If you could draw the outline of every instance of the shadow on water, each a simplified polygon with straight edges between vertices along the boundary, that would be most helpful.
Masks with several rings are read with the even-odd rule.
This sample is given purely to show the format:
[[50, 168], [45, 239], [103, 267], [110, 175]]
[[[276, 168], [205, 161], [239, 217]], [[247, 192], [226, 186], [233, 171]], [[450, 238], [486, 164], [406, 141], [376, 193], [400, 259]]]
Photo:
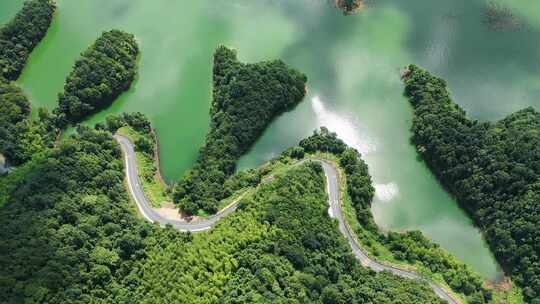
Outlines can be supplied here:
[[540, 30], [526, 20], [516, 16], [514, 22], [520, 24], [520, 28], [503, 28], [495, 29], [489, 20], [494, 8], [502, 8], [504, 13], [502, 18], [510, 16], [512, 12], [501, 4], [484, 0], [429, 1], [413, 0], [411, 1], [389, 1], [413, 21], [411, 34], [407, 41], [407, 47], [416, 57], [414, 62], [449, 81], [450, 87], [454, 89], [455, 100], [473, 115], [481, 119], [498, 119], [527, 106], [540, 106], [537, 96], [540, 87], [537, 76], [540, 70]]

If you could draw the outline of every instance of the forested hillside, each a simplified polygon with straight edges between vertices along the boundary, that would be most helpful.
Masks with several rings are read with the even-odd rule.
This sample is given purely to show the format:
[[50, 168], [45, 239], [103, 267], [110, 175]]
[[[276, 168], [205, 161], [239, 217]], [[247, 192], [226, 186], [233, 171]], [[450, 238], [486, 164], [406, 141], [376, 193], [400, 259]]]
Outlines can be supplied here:
[[540, 114], [532, 108], [521, 110], [496, 123], [483, 123], [472, 119], [456, 104], [451, 99], [444, 80], [435, 77], [415, 66], [410, 66], [409, 71], [405, 78], [405, 92], [414, 108], [413, 133], [413, 140], [422, 156], [434, 173], [472, 216], [483, 231], [497, 258], [512, 277], [523, 288], [525, 296], [529, 303], [540, 303]]
[[329, 218], [327, 211], [328, 207], [322, 170], [319, 164], [311, 163], [296, 168], [260, 187], [257, 193], [245, 199], [236, 213], [225, 219], [209, 233], [195, 235], [189, 244], [183, 239], [160, 243], [147, 253], [149, 257], [143, 269], [142, 303], [173, 303], [181, 300], [187, 303], [387, 303], [441, 303], [428, 286], [396, 277], [387, 273], [377, 274], [360, 266], [352, 254], [349, 246], [337, 229], [337, 224]]
[[30, 104], [27, 98], [20, 88], [18, 88], [14, 83], [0, 82], [0, 151], [7, 159], [11, 165], [20, 165], [26, 162], [35, 154], [41, 151], [47, 146], [51, 146], [55, 139], [57, 130], [51, 122], [49, 114], [44, 110], [40, 111], [40, 116], [38, 120], [34, 120], [30, 119]]
[[219, 224], [211, 232], [193, 235], [149, 225], [134, 215], [123, 182], [124, 176], [120, 150], [108, 131], [96, 131], [81, 127], [76, 135], [62, 141], [60, 145], [43, 156], [32, 160], [33, 169], [11, 189], [5, 206], [0, 209], [0, 239], [0, 303], [36, 302], [43, 303], [249, 303], [265, 301], [277, 302], [348, 303], [441, 303], [428, 286], [385, 273], [376, 274], [358, 264], [345, 240], [337, 230], [337, 222], [330, 220], [321, 166], [314, 163], [297, 167], [283, 176], [278, 176], [243, 201], [239, 210]]
[[420, 231], [409, 231], [404, 233], [394, 232], [383, 233], [374, 221], [371, 209], [371, 205], [375, 192], [367, 164], [363, 161], [359, 152], [349, 147], [334, 133], [323, 127], [320, 131], [316, 131], [313, 135], [301, 141], [299, 147], [290, 149], [288, 153], [292, 158], [306, 153], [330, 153], [334, 155], [345, 176], [346, 182], [346, 191], [342, 200], [349, 200], [355, 211], [357, 221], [361, 225], [361, 229], [355, 232], [362, 241], [364, 246], [372, 246], [376, 243], [384, 247], [396, 261], [405, 262], [411, 265], [419, 265], [432, 274], [439, 275], [446, 284], [455, 292], [462, 295], [471, 303], [479, 304], [484, 303], [492, 303], [493, 298], [493, 291], [484, 287], [482, 278], [462, 262], [425, 237]]
[[25, 2], [22, 8], [12, 20], [0, 28], [0, 151], [6, 158], [9, 164], [17, 166], [26, 162], [35, 154], [41, 151], [47, 146], [51, 145], [56, 135], [56, 128], [50, 124], [51, 120], [46, 110], [40, 110], [39, 120], [30, 120], [31, 107], [28, 98], [14, 82], [20, 75], [26, 63], [31, 52], [44, 37], [50, 25], [56, 7], [54, 1], [46, 0], [34, 0]]
[[202, 210], [209, 213], [216, 213], [218, 201], [226, 196], [223, 185], [227, 177], [234, 173], [237, 159], [250, 147], [274, 118], [280, 114], [294, 107], [304, 96], [305, 92], [306, 76], [295, 70], [288, 67], [280, 60], [251, 64], [244, 64], [238, 61], [235, 52], [220, 45], [214, 55], [213, 82], [213, 99], [211, 109], [211, 120], [210, 131], [206, 138], [205, 144], [200, 151], [199, 157], [193, 169], [184, 175], [175, 190], [175, 200], [185, 212], [193, 214]]
[[62, 141], [59, 147], [34, 160], [33, 170], [12, 189], [5, 206], [0, 209], [0, 280], [0, 303], [131, 303], [126, 294], [131, 278], [126, 276], [133, 270], [134, 264], [145, 256], [143, 239], [153, 230], [150, 226], [137, 218], [130, 210], [129, 200], [123, 184], [124, 176], [120, 150], [110, 133], [82, 128], [77, 135]]
[[28, 59], [29, 55], [46, 34], [52, 20], [56, 7], [55, 2], [51, 0], [33, 0], [25, 2], [23, 7], [11, 21], [0, 28], [0, 79], [4, 78], [7, 80], [16, 80], [21, 73]]
[[117, 30], [105, 32], [82, 54], [75, 64], [73, 70], [67, 78], [63, 93], [59, 94], [59, 107], [57, 113], [61, 115], [65, 120], [63, 124], [79, 122], [87, 116], [109, 105], [122, 93], [128, 89], [135, 78], [137, 71], [137, 59], [139, 52], [137, 43], [133, 35]]

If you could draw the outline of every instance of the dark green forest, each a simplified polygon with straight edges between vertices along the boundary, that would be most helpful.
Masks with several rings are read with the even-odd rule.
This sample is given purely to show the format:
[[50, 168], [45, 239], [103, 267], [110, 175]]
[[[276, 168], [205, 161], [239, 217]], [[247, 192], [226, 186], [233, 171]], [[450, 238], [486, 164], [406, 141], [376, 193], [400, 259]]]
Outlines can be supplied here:
[[0, 28], [0, 151], [6, 158], [10, 165], [20, 165], [26, 162], [35, 154], [52, 144], [55, 136], [56, 128], [50, 124], [49, 114], [44, 110], [40, 110], [39, 120], [30, 120], [31, 107], [28, 98], [13, 81], [17, 80], [27, 62], [29, 55], [46, 34], [52, 20], [56, 7], [54, 1], [46, 0], [33, 0], [25, 2], [22, 8], [12, 20]]
[[[234, 51], [219, 46], [214, 55], [213, 88], [210, 129], [196, 164], [175, 187], [175, 201], [188, 213], [213, 213], [222, 199], [241, 189], [252, 188], [235, 213], [224, 219], [210, 231], [195, 235], [153, 225], [138, 216], [125, 187], [124, 165], [120, 148], [112, 135], [121, 127], [128, 126], [143, 135], [135, 144], [138, 151], [154, 156], [156, 143], [149, 120], [141, 113], [111, 116], [94, 128], [77, 126], [74, 135], [61, 137], [61, 131], [109, 105], [132, 84], [136, 76], [139, 49], [133, 35], [117, 30], [106, 32], [78, 59], [59, 97], [59, 107], [51, 114], [40, 108], [38, 118], [32, 118], [30, 100], [15, 83], [32, 51], [46, 33], [56, 9], [54, 2], [47, 0], [27, 1], [16, 17], [0, 30], [0, 151], [17, 169], [0, 179], [0, 303], [325, 303], [441, 303], [428, 284], [400, 278], [386, 272], [376, 273], [360, 265], [329, 214], [324, 175], [320, 165], [309, 161], [262, 181], [268, 167], [234, 174], [238, 158], [247, 151], [274, 118], [298, 104], [305, 95], [306, 76], [278, 60], [253, 64], [239, 63]], [[472, 120], [449, 99], [445, 82], [411, 66], [406, 91], [415, 108], [414, 139], [429, 165], [484, 230], [496, 254], [520, 285], [531, 303], [538, 303], [540, 279], [539, 262], [539, 137], [540, 115], [531, 108], [520, 111], [497, 123], [480, 123]], [[311, 153], [333, 153], [346, 176], [346, 189], [361, 224], [387, 246], [398, 259], [413, 263], [420, 262], [434, 272], [443, 273], [445, 281], [474, 304], [489, 303], [491, 292], [483, 288], [481, 280], [461, 263], [450, 262], [441, 249], [417, 232], [382, 234], [374, 223], [370, 209], [374, 191], [367, 167], [356, 150], [348, 147], [334, 134], [323, 128], [280, 156], [278, 160], [302, 159]], [[464, 193], [456, 193], [455, 189], [465, 189]]]
[[[367, 164], [363, 161], [359, 152], [349, 147], [334, 133], [323, 127], [320, 131], [316, 131], [313, 135], [301, 141], [298, 147], [290, 149], [287, 153], [294, 158], [302, 158], [304, 153], [315, 153], [320, 152], [334, 154], [339, 160], [339, 165], [343, 170], [345, 174], [347, 193], [356, 212], [358, 222], [367, 231], [376, 236], [378, 242], [388, 248], [396, 260], [406, 262], [411, 264], [420, 263], [432, 272], [441, 274], [444, 280], [455, 292], [462, 293], [471, 304], [491, 303], [492, 297], [492, 291], [485, 288], [481, 277], [475, 273], [462, 262], [455, 258], [425, 237], [420, 231], [409, 231], [405, 233], [391, 232], [383, 233], [374, 221], [371, 210], [371, 205], [375, 192]], [[362, 231], [358, 231], [360, 239]]]
[[[41, 157], [32, 159], [34, 169], [10, 190], [7, 203], [0, 211], [0, 239], [0, 302], [5, 303], [228, 303], [281, 302], [296, 303], [441, 303], [428, 286], [385, 273], [377, 274], [359, 265], [346, 241], [337, 231], [337, 223], [329, 218], [322, 168], [317, 164], [311, 163], [298, 167], [260, 187], [256, 193], [244, 199], [238, 211], [219, 224], [212, 232], [196, 235], [152, 226], [135, 216], [123, 183], [124, 176], [120, 150], [109, 131], [80, 127], [75, 135], [63, 140], [60, 145]], [[103, 126], [106, 130], [115, 126]]]
[[27, 162], [35, 155], [54, 145], [64, 128], [70, 123], [76, 123], [85, 116], [113, 101], [121, 93], [129, 88], [136, 74], [138, 47], [132, 35], [116, 30], [105, 32], [82, 56], [75, 64], [73, 70], [66, 80], [65, 91], [59, 95], [59, 106], [50, 113], [45, 109], [39, 109], [37, 118], [31, 119], [30, 100], [12, 80], [18, 78], [27, 60], [29, 54], [45, 35], [50, 24], [56, 7], [53, 1], [43, 0], [27, 1], [14, 19], [0, 29], [0, 67], [5, 78], [0, 77], [0, 151], [11, 165], [19, 166]]
[[45, 35], [51, 23], [56, 7], [55, 2], [51, 0], [32, 0], [24, 3], [23, 7], [12, 20], [0, 28], [0, 80], [4, 78], [11, 81], [18, 79], [32, 51], [42, 39]]
[[224, 190], [223, 185], [226, 179], [235, 172], [237, 160], [259, 137], [271, 121], [280, 114], [290, 109], [302, 100], [305, 94], [306, 76], [299, 72], [290, 68], [280, 60], [264, 62], [253, 64], [245, 64], [238, 61], [235, 51], [219, 46], [214, 55], [213, 78], [213, 100], [211, 106], [211, 122], [209, 131], [194, 168], [185, 174], [178, 184], [174, 192], [175, 201], [187, 213], [194, 214], [202, 210], [208, 213], [215, 213], [219, 201], [228, 195]]
[[6, 157], [10, 164], [17, 166], [26, 162], [46, 147], [51, 147], [57, 135], [58, 131], [46, 110], [40, 110], [38, 119], [32, 120], [30, 117], [30, 104], [27, 98], [20, 88], [13, 83], [4, 82], [0, 82], [0, 152]]
[[[143, 238], [153, 230], [143, 221], [138, 219], [130, 209], [129, 200], [123, 184], [124, 176], [120, 149], [109, 132], [80, 128], [76, 135], [62, 141], [57, 148], [50, 150], [43, 156], [32, 160], [34, 169], [14, 187], [5, 206], [0, 209], [0, 221], [2, 226], [0, 240], [0, 303], [111, 303], [111, 301], [99, 302], [111, 297], [121, 299], [127, 291], [123, 290], [130, 278], [125, 276], [133, 270], [134, 264], [145, 256]], [[123, 303], [129, 303], [129, 298], [125, 298]]]
[[72, 71], [66, 80], [63, 93], [59, 94], [59, 107], [56, 112], [61, 118], [63, 125], [70, 123], [78, 123], [87, 116], [111, 104], [118, 96], [129, 88], [134, 80], [137, 73], [137, 60], [139, 52], [137, 43], [133, 35], [117, 30], [113, 30], [104, 33], [86, 50], [76, 62]]
[[527, 301], [531, 303], [540, 303], [540, 114], [532, 108], [527, 108], [510, 115], [504, 119], [494, 123], [480, 122], [469, 117], [464, 110], [452, 101], [445, 81], [430, 74], [415, 66], [411, 65], [405, 79], [405, 92], [414, 108], [413, 131], [412, 141], [416, 145], [422, 157], [441, 182], [457, 199], [461, 206], [468, 211], [483, 232], [496, 257], [518, 285], [522, 287]]

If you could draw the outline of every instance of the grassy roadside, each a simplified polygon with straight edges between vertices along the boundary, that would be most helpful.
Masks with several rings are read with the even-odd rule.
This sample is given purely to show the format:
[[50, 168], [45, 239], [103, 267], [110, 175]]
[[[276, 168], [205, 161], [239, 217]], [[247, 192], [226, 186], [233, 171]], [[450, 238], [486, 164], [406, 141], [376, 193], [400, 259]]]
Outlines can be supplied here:
[[[378, 236], [363, 227], [358, 221], [356, 211], [353, 206], [349, 195], [347, 191], [347, 183], [346, 176], [339, 164], [339, 159], [335, 155], [328, 153], [314, 153], [313, 157], [325, 159], [333, 163], [338, 170], [340, 186], [340, 194], [343, 213], [348, 224], [355, 235], [356, 241], [366, 250], [368, 255], [373, 259], [387, 265], [394, 266], [399, 268], [413, 271], [437, 283], [451, 293], [454, 298], [459, 300], [462, 304], [473, 304], [467, 300], [464, 294], [454, 291], [445, 281], [442, 273], [438, 272], [433, 272], [427, 267], [420, 262], [412, 263], [402, 260], [397, 259], [387, 245], [381, 242]], [[521, 290], [515, 284], [511, 284], [511, 287], [504, 290], [490, 286], [490, 288], [487, 283], [483, 284], [493, 292], [493, 299], [491, 303], [502, 304], [520, 304], [524, 303]], [[461, 264], [465, 267], [469, 268], [447, 251], [439, 247], [442, 252], [447, 264]]]
[[[146, 195], [153, 207], [158, 208], [165, 202], [173, 202], [168, 191], [168, 187], [160, 177], [159, 174], [159, 168], [157, 168], [157, 163], [155, 159], [144, 153], [135, 149], [137, 161], [139, 177], [144, 191]], [[117, 133], [127, 137], [135, 144], [143, 135], [127, 126], [118, 129]], [[156, 152], [158, 147], [153, 147]]]

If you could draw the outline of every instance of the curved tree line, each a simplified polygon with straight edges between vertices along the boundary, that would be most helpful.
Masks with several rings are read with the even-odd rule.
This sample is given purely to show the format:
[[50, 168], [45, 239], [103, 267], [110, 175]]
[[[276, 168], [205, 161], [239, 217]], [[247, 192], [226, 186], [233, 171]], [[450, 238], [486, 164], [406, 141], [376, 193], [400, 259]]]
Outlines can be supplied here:
[[12, 20], [0, 28], [0, 79], [5, 78], [6, 80], [13, 81], [18, 79], [26, 63], [31, 52], [35, 48], [45, 35], [51, 23], [56, 7], [55, 2], [51, 0], [32, 0], [24, 3], [23, 7]]
[[[337, 229], [337, 223], [329, 217], [322, 169], [318, 163], [306, 163], [275, 177], [272, 182], [261, 185], [255, 193], [245, 197], [236, 213], [225, 219], [210, 233], [194, 235], [148, 224], [134, 215], [123, 181], [123, 164], [119, 147], [113, 140], [111, 131], [118, 125], [102, 125], [95, 130], [84, 127], [39, 158], [35, 158], [28, 164], [33, 166], [32, 171], [10, 189], [6, 205], [0, 209], [0, 239], [0, 303], [40, 303], [257, 303], [263, 301], [297, 303], [442, 303], [427, 285], [394, 276], [389, 273], [375, 273], [361, 266], [351, 253], [351, 249]], [[146, 130], [144, 116], [137, 114], [118, 118], [116, 122], [139, 125]]]
[[[375, 192], [367, 164], [362, 159], [360, 153], [356, 150], [347, 146], [336, 134], [323, 127], [320, 131], [316, 131], [313, 135], [301, 141], [298, 147], [290, 149], [287, 153], [291, 158], [303, 158], [304, 153], [329, 153], [337, 157], [339, 165], [345, 174], [347, 194], [355, 211], [358, 222], [364, 229], [376, 237], [377, 241], [388, 249], [397, 260], [413, 264], [419, 263], [428, 269], [432, 274], [440, 274], [447, 285], [454, 291], [464, 295], [469, 302], [477, 304], [486, 303], [492, 303], [493, 295], [492, 291], [484, 287], [482, 278], [462, 262], [445, 251], [425, 237], [420, 231], [409, 231], [405, 233], [391, 232], [383, 233], [375, 223], [371, 210], [371, 205]], [[361, 231], [357, 231], [358, 237], [362, 238]]]
[[211, 119], [210, 130], [194, 167], [184, 175], [174, 190], [174, 199], [184, 212], [193, 214], [203, 211], [209, 213], [217, 213], [217, 206], [219, 201], [228, 195], [224, 189], [223, 185], [226, 179], [234, 173], [237, 159], [256, 141], [268, 125], [274, 118], [293, 107], [301, 101], [305, 94], [306, 76], [298, 71], [288, 67], [285, 63], [279, 60], [250, 64], [245, 64], [238, 61], [235, 51], [219, 46], [214, 55], [213, 80], [213, 100], [211, 106]]
[[34, 120], [30, 119], [31, 109], [27, 95], [13, 82], [18, 79], [32, 51], [44, 37], [51, 23], [56, 7], [54, 1], [46, 0], [33, 0], [25, 2], [22, 8], [10, 22], [0, 27], [0, 151], [12, 165], [20, 165], [27, 161], [36, 153], [51, 145], [54, 137], [55, 127], [50, 124], [51, 120], [45, 111], [40, 111], [40, 120]]
[[452, 101], [444, 81], [411, 64], [405, 77], [405, 92], [414, 108], [413, 131], [412, 141], [416, 144], [422, 157], [439, 179], [457, 199], [461, 206], [468, 211], [483, 232], [496, 257], [517, 284], [523, 288], [524, 294], [529, 303], [540, 303], [540, 113], [532, 108], [527, 108], [512, 114], [500, 121], [494, 123], [482, 122], [471, 119], [464, 110]]
[[[29, 150], [30, 158], [13, 174], [3, 177], [2, 184], [10, 187], [2, 195], [4, 207], [0, 208], [3, 241], [0, 245], [0, 300], [5, 303], [34, 302], [78, 303], [93, 302], [109, 302], [122, 303], [168, 301], [161, 296], [155, 297], [149, 285], [160, 281], [164, 276], [152, 277], [157, 255], [174, 248], [198, 248], [190, 235], [156, 228], [141, 222], [130, 212], [124, 187], [120, 151], [107, 130], [115, 131], [120, 125], [129, 124], [145, 131], [149, 130], [148, 120], [141, 115], [125, 115], [116, 119], [109, 119], [107, 125], [98, 125], [96, 131], [80, 126], [77, 133], [40, 153]], [[170, 265], [185, 264], [197, 278], [206, 276], [208, 257], [217, 254], [224, 263], [223, 255], [234, 243], [227, 244], [230, 235], [240, 236], [235, 246], [249, 246], [249, 251], [237, 250], [232, 252], [235, 268], [219, 267], [226, 272], [211, 271], [219, 276], [230, 278], [226, 285], [207, 280], [195, 290], [184, 280], [171, 291], [187, 290], [186, 298], [194, 298], [202, 303], [218, 300], [211, 295], [219, 289], [223, 300], [232, 303], [245, 303], [269, 298], [326, 303], [361, 303], [367, 301], [395, 303], [440, 303], [428, 287], [384, 273], [376, 275], [358, 265], [343, 240], [336, 242], [337, 232], [332, 221], [321, 212], [326, 208], [320, 168], [310, 166], [285, 177], [254, 199], [253, 210], [260, 218], [254, 218], [247, 201], [241, 208], [247, 211], [230, 220], [239, 223], [257, 221], [261, 231], [274, 231], [269, 238], [247, 243], [243, 240], [252, 238], [252, 234], [238, 233], [246, 227], [222, 225], [223, 231], [214, 235], [225, 238], [216, 247], [204, 246], [206, 252], [192, 252], [206, 265], [194, 263], [191, 256], [179, 256], [173, 261], [162, 259]], [[257, 84], [274, 87], [238, 100], [248, 102], [271, 96], [266, 108], [252, 105], [246, 109], [222, 106], [231, 117], [217, 122], [224, 124], [213, 138], [218, 138], [220, 132], [245, 132], [246, 137], [231, 139], [243, 144], [235, 147], [239, 151], [245, 150], [267, 125], [275, 111], [284, 111], [298, 102], [304, 94], [305, 76], [290, 70], [282, 62], [271, 62], [227, 76], [227, 69], [235, 66], [230, 63], [222, 65], [225, 84], [244, 73], [245, 81], [254, 73], [260, 78]], [[7, 87], [2, 90], [10, 113], [2, 123], [8, 127], [28, 116], [31, 106], [17, 87]], [[237, 175], [226, 183], [228, 190], [258, 183], [261, 175], [252, 172]], [[69, 81], [77, 90], [65, 89], [75, 95], [95, 89], [98, 85], [90, 76], [86, 82]], [[48, 126], [65, 127], [64, 112], [55, 111], [52, 116], [43, 111], [41, 115]], [[229, 90], [235, 96], [250, 88], [247, 83], [234, 83]], [[71, 74], [87, 77], [83, 70], [92, 71], [94, 62]], [[238, 118], [249, 125], [234, 125], [232, 117]], [[209, 298], [201, 298], [200, 291], [207, 289]], [[280, 82], [289, 83], [290, 87], [282, 88]], [[280, 206], [275, 204], [277, 197], [282, 197]], [[80, 118], [94, 111], [83, 112]], [[303, 219], [304, 213], [313, 214]], [[301, 217], [304, 222], [293, 222]], [[263, 290], [253, 286], [266, 286]], [[224, 104], [231, 102], [224, 97]], [[264, 263], [252, 263], [257, 259]]]
[[104, 33], [86, 50], [76, 62], [72, 71], [67, 78], [63, 93], [59, 94], [59, 107], [55, 112], [60, 118], [61, 124], [78, 123], [88, 116], [111, 104], [119, 95], [130, 87], [135, 78], [137, 71], [137, 60], [139, 49], [134, 36], [125, 32], [117, 30], [113, 30]]
[[11, 165], [19, 166], [27, 162], [37, 153], [53, 146], [64, 128], [70, 123], [80, 122], [83, 118], [112, 103], [116, 97], [129, 88], [136, 74], [137, 66], [138, 47], [133, 35], [117, 30], [105, 32], [84, 52], [74, 66], [66, 81], [64, 93], [59, 94], [59, 106], [50, 113], [45, 109], [40, 109], [37, 119], [31, 119], [31, 107], [29, 99], [13, 81], [17, 79], [25, 65], [30, 53], [45, 35], [51, 23], [56, 7], [53, 0], [32, 0], [25, 3], [23, 7], [12, 20], [0, 29], [0, 151]]
[[[440, 303], [428, 287], [384, 273], [377, 274], [360, 267], [326, 213], [326, 201], [320, 167], [315, 164], [305, 165], [277, 179], [241, 204], [240, 213], [221, 226], [214, 236], [218, 242], [215, 247], [190, 235], [159, 228], [141, 222], [131, 213], [124, 185], [120, 150], [110, 134], [122, 124], [135, 125], [145, 132], [151, 128], [143, 114], [125, 115], [97, 126], [98, 131], [79, 126], [78, 133], [53, 145], [61, 129], [112, 103], [117, 96], [128, 88], [135, 77], [138, 48], [133, 36], [119, 31], [111, 31], [103, 34], [79, 59], [67, 80], [64, 93], [59, 95], [59, 108], [51, 114], [41, 110], [39, 121], [29, 120], [30, 104], [20, 89], [12, 84], [0, 83], [0, 138], [0, 147], [10, 159], [19, 159], [21, 174], [2, 177], [1, 197], [6, 205], [0, 209], [1, 236], [0, 253], [0, 301], [6, 303], [33, 302], [84, 303], [91, 302], [140, 303], [171, 302], [189, 298], [202, 303], [221, 301], [229, 303], [246, 303], [266, 300], [326, 303]], [[279, 61], [250, 64], [239, 63], [234, 52], [222, 47], [216, 51], [214, 70], [214, 94], [211, 129], [196, 166], [178, 185], [176, 196], [181, 206], [193, 213], [199, 210], [214, 212], [219, 200], [229, 195], [232, 190], [259, 183], [261, 172], [251, 171], [228, 178], [234, 171], [236, 161], [260, 135], [274, 117], [298, 103], [304, 97], [306, 77]], [[333, 135], [324, 130], [285, 153], [286, 157], [302, 158], [305, 152], [329, 152], [340, 155], [340, 164], [347, 174], [349, 192], [363, 225], [374, 228], [368, 207], [374, 194], [367, 168], [355, 150], [348, 148]], [[530, 126], [528, 119], [536, 112], [524, 111], [499, 124], [499, 129], [523, 129]], [[190, 270], [178, 274], [179, 281], [162, 282], [164, 272], [174, 274], [184, 267]], [[520, 147], [534, 150], [536, 142], [528, 137], [520, 139]], [[32, 6], [27, 4], [15, 20], [24, 21]], [[156, 287], [156, 282], [175, 286], [171, 293]], [[516, 132], [505, 131], [501, 137], [511, 138]], [[29, 2], [44, 5], [53, 2], [42, 0]], [[43, 6], [36, 16], [48, 15]], [[13, 72], [20, 66], [13, 62]], [[144, 148], [152, 143], [139, 143]], [[189, 280], [200, 277], [200, 282]]]

